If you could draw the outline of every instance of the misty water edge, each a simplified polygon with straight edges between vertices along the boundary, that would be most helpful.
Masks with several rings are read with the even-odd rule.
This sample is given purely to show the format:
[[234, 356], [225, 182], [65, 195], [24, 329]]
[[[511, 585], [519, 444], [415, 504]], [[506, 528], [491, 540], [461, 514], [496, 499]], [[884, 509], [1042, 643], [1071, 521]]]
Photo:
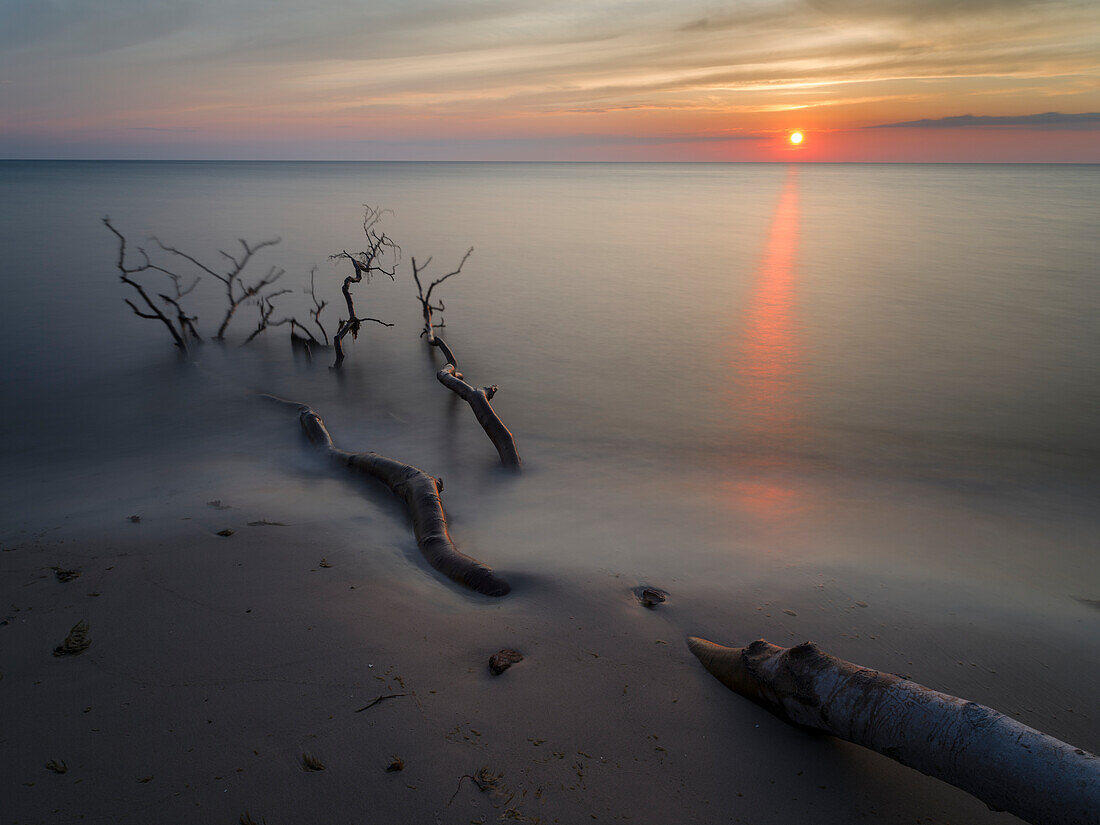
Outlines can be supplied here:
[[[687, 632], [738, 644], [763, 636], [784, 645], [811, 637], [836, 654], [886, 670], [919, 670], [919, 680], [1021, 715], [1025, 722], [1095, 751], [1100, 745], [1100, 721], [1087, 711], [1100, 678], [1096, 496], [1100, 455], [1100, 330], [1094, 320], [1100, 294], [1100, 167], [898, 166], [0, 162], [4, 378], [3, 543], [114, 531], [132, 513], [152, 536], [181, 527], [209, 532], [232, 523], [233, 513], [206, 505], [214, 499], [272, 520], [324, 529], [327, 556], [374, 582], [409, 581], [437, 611], [486, 608], [437, 577], [420, 559], [402, 513], [383, 490], [335, 476], [303, 446], [293, 417], [254, 400], [260, 390], [307, 402], [326, 418], [339, 447], [390, 454], [445, 479], [444, 501], [458, 546], [518, 581], [516, 610], [553, 611], [553, 594], [579, 584], [595, 595], [589, 618], [614, 622], [638, 583], [666, 588], [677, 607], [662, 635], [676, 645]], [[362, 329], [340, 374], [292, 355], [284, 328], [268, 331], [246, 348], [206, 343], [181, 360], [160, 326], [132, 316], [114, 270], [115, 240], [99, 223], [105, 214], [135, 243], [156, 236], [209, 262], [242, 239], [283, 239], [256, 258], [256, 274], [274, 265], [288, 270], [279, 285], [302, 290], [314, 265], [331, 335], [347, 264], [326, 256], [361, 248], [362, 203], [391, 208], [385, 227], [405, 252], [394, 283], [383, 277], [355, 291], [361, 312], [396, 324]], [[505, 474], [469, 410], [435, 382], [439, 358], [424, 345], [408, 259], [433, 257], [436, 275], [454, 267], [470, 245], [475, 250], [461, 275], [442, 286], [447, 334], [471, 383], [500, 385], [494, 405], [516, 438], [526, 472]], [[201, 327], [211, 333], [222, 313], [219, 285], [207, 279], [194, 293]], [[255, 307], [242, 307], [227, 336], [236, 345], [255, 327]], [[298, 292], [281, 305], [304, 316], [307, 299]], [[1019, 647], [1044, 652], [1019, 662]]]

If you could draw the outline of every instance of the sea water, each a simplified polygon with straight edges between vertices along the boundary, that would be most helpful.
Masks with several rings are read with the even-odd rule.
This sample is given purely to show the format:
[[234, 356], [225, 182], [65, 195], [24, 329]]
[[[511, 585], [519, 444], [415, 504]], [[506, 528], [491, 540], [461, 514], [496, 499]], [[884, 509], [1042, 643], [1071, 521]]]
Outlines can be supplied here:
[[[348, 549], [389, 554], [385, 575], [422, 577], [427, 588], [438, 587], [385, 491], [347, 484], [313, 463], [286, 411], [256, 401], [255, 391], [273, 392], [314, 406], [344, 449], [379, 451], [439, 475], [456, 540], [468, 552], [529, 584], [609, 577], [663, 587], [693, 607], [696, 630], [728, 639], [817, 640], [873, 661], [877, 647], [940, 646], [946, 675], [987, 639], [1058, 645], [1074, 661], [1024, 701], [1054, 731], [1096, 747], [1100, 719], [1058, 717], [1068, 689], [1085, 706], [1100, 675], [1097, 493], [1100, 488], [1100, 166], [931, 165], [0, 162], [0, 342], [3, 354], [2, 541], [12, 544], [57, 529], [98, 529], [140, 512], [151, 518], [189, 518], [210, 500], [249, 500], [276, 519], [345, 525]], [[156, 262], [203, 278], [188, 299], [204, 336], [212, 336], [225, 311], [222, 284], [160, 251], [154, 237], [222, 271], [245, 240], [282, 239], [257, 255], [244, 280], [282, 268], [280, 311], [306, 319], [311, 268], [330, 336], [344, 310], [338, 289], [349, 263], [329, 255], [363, 249], [363, 204], [386, 208], [383, 227], [402, 248], [394, 281], [381, 274], [355, 288], [357, 312], [395, 324], [364, 326], [338, 373], [322, 350], [309, 362], [292, 354], [285, 325], [239, 345], [257, 325], [258, 307], [242, 305], [222, 346], [209, 340], [180, 358], [161, 324], [136, 317], [122, 301], [135, 295], [117, 276], [118, 243], [100, 221], [104, 216]], [[493, 404], [514, 434], [525, 465], [521, 477], [505, 474], [468, 408], [435, 382], [440, 357], [424, 343], [409, 261], [432, 259], [427, 278], [451, 272], [471, 246], [463, 272], [438, 288], [446, 339], [471, 383], [501, 387]], [[762, 606], [757, 626], [729, 628], [722, 608], [734, 599]], [[168, 282], [155, 272], [141, 275], [158, 291]]]

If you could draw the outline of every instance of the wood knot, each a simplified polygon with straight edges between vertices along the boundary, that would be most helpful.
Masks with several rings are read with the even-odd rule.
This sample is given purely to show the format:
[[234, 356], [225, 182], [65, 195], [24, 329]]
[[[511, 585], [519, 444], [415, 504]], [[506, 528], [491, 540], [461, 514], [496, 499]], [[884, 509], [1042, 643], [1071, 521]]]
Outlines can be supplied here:
[[821, 652], [811, 641], [807, 641], [791, 648], [788, 655], [793, 659], [803, 659], [815, 656]]

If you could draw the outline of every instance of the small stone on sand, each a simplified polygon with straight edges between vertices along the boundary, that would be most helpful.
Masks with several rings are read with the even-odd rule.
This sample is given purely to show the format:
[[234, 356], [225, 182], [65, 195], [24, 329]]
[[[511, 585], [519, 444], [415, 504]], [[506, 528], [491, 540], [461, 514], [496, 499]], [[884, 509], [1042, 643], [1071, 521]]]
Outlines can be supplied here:
[[53, 656], [59, 656], [77, 655], [83, 652], [90, 646], [90, 640], [88, 634], [90, 627], [87, 621], [81, 619], [72, 628], [62, 644], [56, 647], [53, 652]]
[[69, 582], [81, 575], [81, 571], [74, 569], [65, 569], [55, 566], [51, 568], [60, 582]]
[[635, 589], [635, 593], [640, 603], [646, 608], [651, 609], [667, 601], [668, 593], [657, 588], [646, 586], [642, 586]]
[[489, 662], [489, 668], [494, 675], [499, 675], [512, 666], [524, 659], [523, 655], [513, 649], [502, 649], [490, 657]]

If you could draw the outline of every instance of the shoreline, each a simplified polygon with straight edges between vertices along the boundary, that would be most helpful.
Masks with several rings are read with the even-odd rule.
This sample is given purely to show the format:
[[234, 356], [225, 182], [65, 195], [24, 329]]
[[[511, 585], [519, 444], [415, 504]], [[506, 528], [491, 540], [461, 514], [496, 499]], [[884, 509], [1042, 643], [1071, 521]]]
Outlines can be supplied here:
[[[257, 822], [345, 821], [356, 822], [586, 821], [813, 822], [1006, 822], [969, 795], [848, 744], [791, 728], [726, 690], [694, 661], [684, 642], [687, 630], [704, 630], [731, 642], [739, 630], [771, 626], [778, 642], [813, 624], [734, 586], [726, 602], [687, 599], [676, 582], [651, 582], [671, 592], [669, 603], [645, 610], [632, 594], [637, 580], [610, 569], [567, 582], [520, 571], [515, 594], [498, 601], [462, 592], [409, 554], [389, 555], [367, 537], [355, 545], [339, 525], [246, 526], [227, 538], [212, 533], [214, 523], [258, 520], [250, 509], [220, 512], [208, 507], [188, 522], [117, 523], [96, 536], [56, 534], [57, 538], [3, 545], [4, 616], [0, 691], [5, 709], [1, 766], [8, 783], [6, 823], [236, 821], [246, 812]], [[917, 682], [936, 674], [936, 656], [898, 649], [911, 631], [890, 642], [894, 660], [864, 663], [886, 669], [908, 655]], [[80, 655], [55, 659], [50, 652], [80, 617], [90, 621], [92, 645]], [[489, 674], [488, 657], [509, 646], [526, 658], [498, 677]], [[984, 679], [1029, 705], [1027, 683], [986, 673]], [[986, 652], [989, 662], [1010, 660], [1019, 641], [1002, 636], [1003, 649]], [[846, 618], [868, 624], [879, 606], [850, 605]], [[80, 576], [62, 583], [50, 568], [80, 569]], [[1076, 688], [1087, 712], [1088, 679], [1079, 671]], [[303, 771], [305, 753], [323, 762], [325, 771]], [[66, 763], [67, 773], [55, 774], [44, 767], [48, 759]], [[380, 695], [404, 694], [358, 711]], [[1056, 659], [1058, 639], [1044, 653]]]

